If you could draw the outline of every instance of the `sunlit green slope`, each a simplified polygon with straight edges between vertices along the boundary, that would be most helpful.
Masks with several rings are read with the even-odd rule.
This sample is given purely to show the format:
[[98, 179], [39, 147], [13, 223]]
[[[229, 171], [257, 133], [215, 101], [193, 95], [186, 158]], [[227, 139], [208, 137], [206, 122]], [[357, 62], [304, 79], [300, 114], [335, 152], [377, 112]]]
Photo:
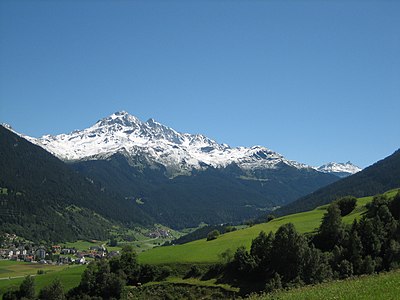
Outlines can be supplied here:
[[[214, 263], [219, 261], [219, 255], [227, 249], [234, 251], [241, 246], [249, 248], [253, 239], [262, 231], [268, 232], [275, 231], [282, 225], [289, 222], [293, 223], [298, 231], [302, 233], [310, 233], [316, 230], [320, 223], [322, 217], [327, 209], [327, 204], [310, 211], [286, 216], [275, 219], [267, 223], [260, 224], [244, 229], [224, 234], [212, 241], [200, 240], [181, 245], [154, 248], [140, 254], [138, 259], [142, 263], [158, 264], [201, 263]], [[358, 219], [365, 210], [365, 205], [372, 200], [372, 197], [358, 198], [357, 206], [352, 213], [344, 217], [343, 221], [350, 224], [356, 218]], [[397, 190], [387, 192], [387, 195], [392, 197], [396, 194]]]

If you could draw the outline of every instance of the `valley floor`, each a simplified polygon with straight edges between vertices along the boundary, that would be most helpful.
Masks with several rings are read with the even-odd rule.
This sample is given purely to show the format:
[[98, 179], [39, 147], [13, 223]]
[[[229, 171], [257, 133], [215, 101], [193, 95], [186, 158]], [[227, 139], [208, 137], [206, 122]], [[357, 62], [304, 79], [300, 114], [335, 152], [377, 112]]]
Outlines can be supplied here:
[[[65, 291], [66, 291], [78, 285], [81, 279], [81, 276], [86, 266], [76, 265], [68, 266], [70, 265], [59, 266], [35, 264], [33, 263], [18, 262], [6, 260], [0, 260], [0, 297], [9, 289], [17, 289], [26, 275], [31, 275], [35, 277], [35, 288], [36, 292], [48, 285], [56, 278], [60, 279]], [[44, 274], [38, 275], [39, 270], [43, 271]]]

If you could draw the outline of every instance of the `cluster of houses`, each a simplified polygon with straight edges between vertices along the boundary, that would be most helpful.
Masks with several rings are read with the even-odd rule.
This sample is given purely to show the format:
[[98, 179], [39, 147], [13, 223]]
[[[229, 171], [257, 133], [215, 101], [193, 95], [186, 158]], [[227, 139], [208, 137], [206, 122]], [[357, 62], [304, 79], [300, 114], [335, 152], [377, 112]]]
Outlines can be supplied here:
[[20, 244], [17, 246], [12, 244], [5, 248], [0, 248], [0, 259], [5, 259], [17, 261], [34, 262], [45, 264], [84, 264], [93, 259], [97, 259], [108, 258], [119, 255], [119, 251], [113, 251], [109, 252], [104, 246], [93, 246], [86, 250], [82, 251], [67, 247], [62, 247], [59, 245], [54, 245], [50, 247], [39, 246], [35, 246], [28, 244]]
[[163, 228], [158, 228], [149, 233], [147, 235], [152, 238], [165, 238], [170, 237], [170, 230], [162, 229]]

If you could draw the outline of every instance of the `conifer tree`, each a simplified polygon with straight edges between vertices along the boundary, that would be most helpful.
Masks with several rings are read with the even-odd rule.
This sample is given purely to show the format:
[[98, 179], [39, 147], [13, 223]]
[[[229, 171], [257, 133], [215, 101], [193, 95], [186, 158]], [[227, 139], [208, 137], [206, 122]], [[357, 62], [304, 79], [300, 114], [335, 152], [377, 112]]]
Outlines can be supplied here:
[[332, 203], [328, 208], [326, 213], [324, 215], [320, 226], [317, 234], [314, 239], [314, 243], [315, 243], [317, 247], [325, 251], [332, 250], [335, 245], [340, 245], [343, 241], [345, 234], [344, 225], [343, 227], [340, 209], [336, 203]]
[[24, 280], [19, 287], [18, 298], [32, 299], [36, 299], [35, 298], [34, 278], [33, 276], [27, 275]]
[[271, 260], [272, 270], [280, 274], [285, 282], [289, 282], [300, 275], [304, 264], [304, 254], [308, 246], [304, 237], [296, 231], [294, 225], [291, 223], [282, 225], [277, 231], [273, 243], [271, 254]]

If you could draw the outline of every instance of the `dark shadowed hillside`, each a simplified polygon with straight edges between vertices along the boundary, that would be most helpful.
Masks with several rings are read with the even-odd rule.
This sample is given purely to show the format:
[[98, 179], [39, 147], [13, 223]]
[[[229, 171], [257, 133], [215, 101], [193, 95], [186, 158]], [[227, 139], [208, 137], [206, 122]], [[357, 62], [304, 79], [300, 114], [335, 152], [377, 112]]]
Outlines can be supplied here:
[[243, 221], [256, 216], [262, 211], [288, 203], [321, 187], [338, 180], [336, 176], [319, 172], [312, 169], [298, 169], [282, 163], [276, 168], [272, 169], [256, 170], [251, 177], [236, 165], [232, 164], [224, 168], [214, 168], [210, 167], [205, 170], [193, 170], [190, 176], [178, 176], [171, 178], [165, 177], [165, 169], [162, 165], [150, 166], [140, 161], [139, 155], [133, 163], [132, 157], [128, 158], [118, 153], [104, 160], [91, 160], [72, 163], [72, 167], [85, 176], [101, 183], [105, 190], [118, 194], [137, 203], [140, 208], [158, 222], [174, 228], [194, 227], [203, 222], [209, 224], [234, 223]]
[[46, 151], [22, 138], [0, 125], [0, 227], [2, 231], [15, 233], [33, 240], [70, 240], [78, 238], [104, 238], [111, 223], [104, 218], [124, 223], [145, 223], [150, 219], [140, 209], [128, 200], [123, 199], [102, 191], [100, 186], [78, 174], [67, 165]]
[[310, 210], [318, 206], [329, 203], [339, 197], [349, 195], [360, 197], [382, 193], [391, 189], [400, 187], [400, 150], [398, 150], [391, 155], [366, 168], [362, 171], [351, 176], [340, 180], [320, 189], [285, 206], [279, 209], [275, 213], [278, 215], [283, 215]]

